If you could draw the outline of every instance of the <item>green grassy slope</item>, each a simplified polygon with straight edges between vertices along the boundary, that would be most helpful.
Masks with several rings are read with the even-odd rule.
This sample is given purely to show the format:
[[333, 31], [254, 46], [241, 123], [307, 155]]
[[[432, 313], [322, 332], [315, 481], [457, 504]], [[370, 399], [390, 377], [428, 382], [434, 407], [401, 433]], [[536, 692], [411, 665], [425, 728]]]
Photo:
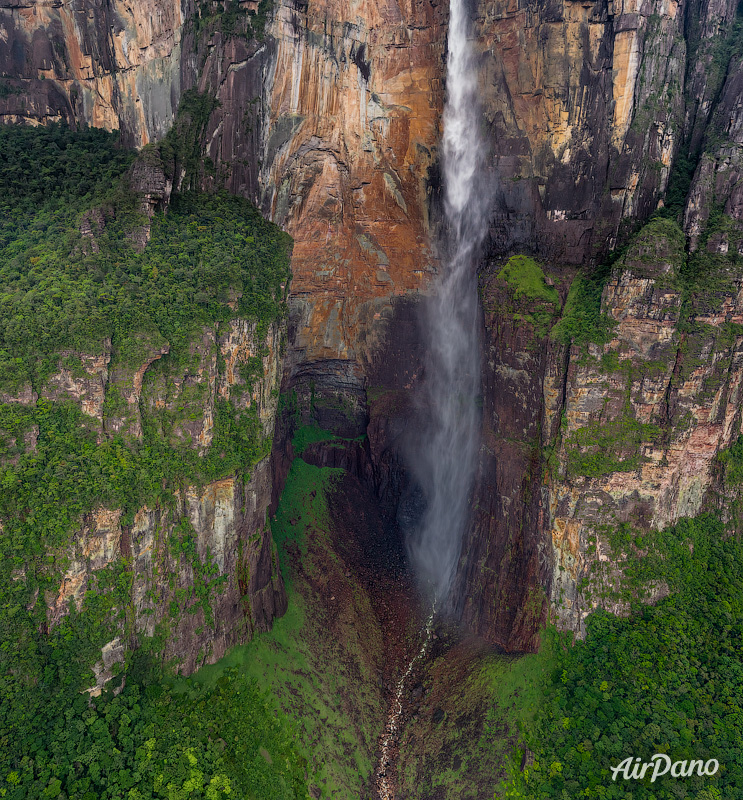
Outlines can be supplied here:
[[297, 458], [292, 465], [271, 530], [278, 548], [289, 599], [288, 614], [274, 622], [272, 630], [235, 649], [218, 664], [201, 669], [194, 679], [210, 687], [231, 667], [256, 679], [259, 686], [271, 692], [282, 709], [294, 720], [303, 751], [314, 774], [314, 785], [326, 798], [367, 798], [377, 739], [384, 723], [384, 704], [377, 678], [382, 634], [366, 593], [348, 570], [332, 540], [327, 497], [343, 470], [314, 467]]

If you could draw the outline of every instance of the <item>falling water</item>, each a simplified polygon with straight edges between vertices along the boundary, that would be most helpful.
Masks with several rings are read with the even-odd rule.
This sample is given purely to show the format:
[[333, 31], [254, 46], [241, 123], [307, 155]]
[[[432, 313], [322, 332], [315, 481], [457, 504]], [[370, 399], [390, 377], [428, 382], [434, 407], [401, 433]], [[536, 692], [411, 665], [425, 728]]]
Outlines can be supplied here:
[[411, 450], [411, 469], [424, 497], [425, 509], [421, 523], [408, 539], [409, 553], [422, 584], [442, 601], [447, 597], [458, 561], [474, 473], [478, 439], [478, 413], [475, 399], [479, 389], [479, 361], [477, 309], [476, 262], [487, 227], [488, 194], [484, 179], [485, 155], [480, 133], [481, 120], [476, 67], [465, 0], [451, 0], [448, 45], [447, 98], [444, 114], [443, 159], [446, 229], [442, 248], [444, 268], [424, 311], [424, 328], [428, 352], [421, 405], [421, 438]]
[[479, 426], [476, 399], [479, 388], [479, 358], [476, 260], [486, 231], [489, 198], [483, 178], [485, 162], [484, 149], [479, 133], [480, 121], [476, 64], [469, 36], [470, 26], [464, 0], [451, 0], [448, 45], [447, 101], [444, 113], [443, 156], [446, 228], [443, 246], [445, 266], [424, 311], [425, 340], [428, 345], [425, 379], [419, 406], [421, 436], [409, 453], [412, 473], [424, 496], [425, 510], [420, 524], [408, 538], [408, 551], [422, 586], [432, 594], [433, 608], [425, 626], [422, 645], [398, 681], [380, 746], [380, 757], [375, 781], [380, 800], [395, 800], [393, 772], [403, 712], [402, 699], [406, 683], [417, 662], [424, 657], [432, 635], [436, 605], [446, 601], [453, 580], [467, 518], [469, 496], [474, 475]]

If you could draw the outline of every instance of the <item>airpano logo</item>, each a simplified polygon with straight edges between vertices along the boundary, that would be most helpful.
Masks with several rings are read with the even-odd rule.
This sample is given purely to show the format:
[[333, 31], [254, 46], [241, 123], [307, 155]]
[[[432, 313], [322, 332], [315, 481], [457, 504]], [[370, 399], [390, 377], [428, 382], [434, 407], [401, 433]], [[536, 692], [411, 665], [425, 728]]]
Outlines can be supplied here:
[[670, 776], [674, 778], [682, 778], [694, 775], [711, 777], [715, 775], [719, 768], [719, 762], [714, 759], [704, 762], [700, 760], [678, 761], [672, 763], [670, 757], [664, 754], [654, 754], [649, 762], [642, 763], [640, 758], [627, 757], [618, 766], [610, 768], [613, 774], [613, 780], [616, 781], [620, 776], [627, 780], [633, 779], [638, 780], [644, 779], [646, 775], [651, 769], [650, 782], [655, 782], [657, 778], [664, 776], [670, 772]]

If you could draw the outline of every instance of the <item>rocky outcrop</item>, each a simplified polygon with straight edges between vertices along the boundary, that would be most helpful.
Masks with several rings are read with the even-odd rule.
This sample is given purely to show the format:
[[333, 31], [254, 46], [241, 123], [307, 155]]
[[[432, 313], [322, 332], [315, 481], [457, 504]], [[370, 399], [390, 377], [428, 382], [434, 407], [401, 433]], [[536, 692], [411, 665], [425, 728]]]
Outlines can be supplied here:
[[386, 319], [392, 314], [392, 297], [424, 289], [436, 263], [429, 242], [428, 204], [442, 109], [441, 61], [444, 50], [444, 5], [424, 2], [403, 3], [397, 0], [366, 6], [362, 15], [352, 3], [323, 1], [299, 6], [286, 2], [278, 3], [273, 26], [277, 50], [273, 68], [262, 176], [265, 210], [295, 238], [291, 311], [294, 334], [288, 357], [290, 376], [297, 377], [309, 364], [327, 363], [327, 374], [343, 371], [343, 380], [363, 385], [363, 372], [377, 345]]
[[738, 4], [733, 0], [693, 0], [686, 8], [686, 33], [690, 55], [685, 86], [688, 97], [684, 128], [690, 152], [696, 152], [702, 143], [721, 88], [726, 79], [739, 71], [737, 64], [728, 64], [731, 47], [730, 38], [738, 10]]
[[205, 328], [200, 338], [194, 338], [189, 344], [187, 365], [179, 368], [167, 361], [148, 371], [143, 389], [143, 400], [147, 413], [147, 417], [159, 434], [172, 446], [183, 444], [198, 448], [202, 454], [211, 443], [213, 436], [216, 388], [219, 375], [217, 364], [218, 351], [216, 331], [212, 328]]
[[220, 354], [225, 364], [217, 383], [217, 395], [220, 399], [230, 401], [239, 409], [249, 409], [255, 406], [265, 436], [269, 437], [273, 434], [278, 404], [278, 394], [276, 390], [281, 380], [282, 358], [282, 343], [285, 337], [284, 325], [272, 324], [264, 335], [259, 334], [257, 324], [240, 318], [231, 320], [217, 342]]
[[718, 103], [711, 115], [713, 120], [709, 136], [709, 145], [701, 155], [693, 180], [684, 216], [684, 228], [689, 238], [692, 249], [696, 249], [705, 231], [712, 212], [721, 210], [728, 219], [727, 230], [715, 231], [718, 235], [715, 241], [711, 242], [712, 248], [727, 251], [731, 244], [730, 236], [733, 236], [732, 246], [738, 247], [743, 224], [743, 162], [741, 152], [743, 141], [743, 112], [740, 106], [740, 96], [743, 89], [743, 59], [737, 58], [732, 63]]
[[[114, 675], [113, 666], [144, 636], [163, 636], [162, 660], [187, 673], [222, 656], [229, 647], [269, 628], [274, 617], [285, 612], [286, 600], [267, 518], [273, 480], [270, 458], [264, 457], [245, 480], [233, 475], [200, 487], [188, 486], [176, 491], [171, 503], [142, 507], [125, 523], [121, 509], [100, 507], [84, 517], [81, 528], [55, 559], [65, 565], [59, 588], [46, 597], [48, 627], [55, 627], [68, 612], [73, 601], [78, 610], [104, 570], [120, 567], [129, 570], [131, 590], [126, 612], [127, 624], [94, 669], [97, 681], [90, 691], [95, 694]], [[171, 363], [167, 347], [140, 336], [138, 352], [114, 353], [115, 365], [108, 376], [106, 366], [111, 355], [110, 341], [103, 357], [64, 353], [61, 358], [62, 369], [52, 375], [41, 395], [52, 401], [74, 400], [94, 421], [99, 437], [123, 435], [133, 440], [143, 436], [143, 421], [170, 446], [189, 446], [204, 454], [213, 437], [216, 401], [229, 401], [234, 414], [247, 413], [253, 406], [264, 437], [271, 439], [278, 400], [279, 356], [284, 326], [275, 322], [260, 336], [255, 323], [235, 318], [220, 333], [210, 328], [190, 344], [189, 358]]]
[[101, 508], [87, 515], [82, 528], [69, 548], [63, 555], [67, 566], [56, 595], [50, 592], [45, 599], [47, 604], [47, 622], [50, 627], [54, 626], [69, 612], [71, 603], [80, 608], [89, 587], [90, 575], [112, 563], [120, 557], [121, 527], [120, 523], [121, 511]]
[[53, 401], [71, 399], [78, 403], [83, 413], [91, 418], [101, 441], [103, 432], [105, 391], [109, 376], [108, 368], [111, 358], [111, 341], [107, 338], [102, 344], [102, 351], [100, 355], [63, 351], [59, 355], [59, 369], [48, 378], [41, 392], [43, 398]]
[[6, 89], [0, 101], [0, 120], [7, 122], [25, 121], [34, 124], [58, 121], [122, 130], [128, 143], [139, 145], [161, 138], [171, 126], [180, 95], [182, 29], [191, 5], [178, 2], [147, 2], [102, 4], [81, 0], [68, 4], [45, 2], [29, 4], [7, 0], [0, 7], [0, 65]]
[[267, 458], [257, 464], [247, 484], [232, 477], [214, 482], [199, 490], [193, 486], [177, 497], [174, 507], [141, 508], [130, 525], [122, 525], [120, 510], [98, 509], [89, 515], [64, 554], [67, 566], [57, 593], [47, 598], [47, 624], [53, 628], [69, 610], [72, 601], [79, 609], [98, 572], [125, 558], [131, 565], [129, 641], [118, 637], [103, 648], [101, 668], [95, 671], [97, 682], [91, 691], [98, 694], [102, 685], [113, 676], [111, 668], [141, 636], [164, 635], [163, 662], [174, 664], [186, 674], [221, 657], [231, 645], [250, 639], [255, 632], [268, 630], [274, 617], [282, 615], [287, 607], [284, 589], [266, 516], [271, 484], [271, 467]]
[[[545, 493], [547, 522], [553, 562], [551, 597], [561, 624], [581, 633], [583, 619], [601, 600], [587, 601], [578, 587], [596, 558], [613, 568], [605, 532], [625, 522], [640, 530], [666, 527], [682, 517], [698, 515], [713, 484], [716, 456], [735, 442], [742, 429], [743, 338], [729, 324], [739, 318], [737, 288], [727, 314], [697, 316], [692, 331], [679, 330], [680, 292], [672, 286], [662, 286], [661, 279], [634, 274], [626, 262], [605, 288], [601, 306], [617, 324], [612, 339], [602, 347], [592, 346], [584, 356], [572, 352], [567, 371], [557, 467]], [[604, 573], [596, 580], [608, 580]], [[589, 582], [587, 593], [595, 587]]]
[[145, 219], [144, 224], [135, 228], [127, 234], [137, 252], [143, 252], [150, 237], [151, 221], [156, 211], [163, 211], [167, 208], [173, 188], [173, 181], [165, 175], [165, 168], [159, 150], [154, 147], [144, 147], [132, 166], [128, 176], [128, 180], [131, 190], [138, 196], [140, 209]]
[[[254, 633], [268, 630], [274, 617], [282, 615], [286, 609], [286, 598], [266, 514], [270, 499], [271, 475], [269, 459], [264, 459], [254, 468], [251, 479], [244, 484], [232, 477], [208, 485], [202, 490], [191, 488], [177, 498], [177, 509], [144, 508], [137, 513], [128, 535], [133, 568], [132, 602], [135, 615], [135, 628], [138, 633], [151, 636], [162, 630], [167, 632], [162, 657], [165, 662], [174, 661], [182, 672], [188, 674], [204, 663], [211, 663], [221, 657], [230, 646], [250, 639]], [[196, 550], [183, 546], [192, 541]]]
[[535, 650], [546, 612], [542, 586], [549, 582], [550, 572], [541, 549], [541, 495], [539, 489], [543, 476], [542, 431], [548, 423], [542, 398], [544, 378], [552, 360], [559, 357], [548, 336], [567, 294], [575, 270], [554, 269], [539, 278], [544, 289], [544, 298], [523, 295], [503, 278], [502, 261], [489, 266], [482, 276], [480, 291], [484, 312], [482, 368], [482, 432], [470, 526], [464, 538], [462, 559], [454, 593], [458, 614], [468, 626], [509, 652]]
[[668, 182], [672, 159], [681, 139], [684, 111], [683, 90], [686, 50], [682, 7], [674, 1], [521, 4], [518, 8], [506, 2], [480, 3], [478, 14], [479, 39], [483, 47], [482, 64], [485, 114], [489, 125], [496, 187], [490, 247], [501, 252], [522, 246], [563, 262], [582, 263], [599, 255], [615, 242], [622, 219], [642, 218], [654, 209]]
[[110, 376], [110, 385], [107, 393], [108, 405], [104, 423], [105, 430], [108, 436], [122, 435], [137, 439], [143, 436], [140, 403], [144, 377], [149, 367], [169, 351], [169, 346], [159, 334], [142, 333], [133, 338], [136, 343], [135, 352], [127, 352], [119, 353]]
[[201, 337], [190, 341], [186, 362], [174, 363], [167, 359], [158, 364], [150, 362], [140, 395], [148, 421], [164, 439], [174, 446], [184, 443], [203, 452], [212, 443], [215, 423], [215, 403], [228, 400], [237, 412], [255, 410], [260, 421], [263, 435], [270, 439], [273, 433], [278, 403], [277, 387], [281, 378], [281, 342], [285, 334], [283, 325], [276, 323], [269, 325], [266, 333], [258, 334], [256, 322], [235, 318], [225, 323], [218, 331], [213, 328], [204, 328]]

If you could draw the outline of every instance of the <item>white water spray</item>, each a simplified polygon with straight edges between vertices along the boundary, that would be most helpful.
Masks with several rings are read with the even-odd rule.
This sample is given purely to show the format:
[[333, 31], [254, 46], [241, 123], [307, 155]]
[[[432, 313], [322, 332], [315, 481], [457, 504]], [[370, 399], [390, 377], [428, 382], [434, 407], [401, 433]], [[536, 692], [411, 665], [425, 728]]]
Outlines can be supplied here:
[[484, 179], [485, 149], [480, 134], [481, 119], [476, 66], [465, 0], [450, 0], [450, 20], [448, 42], [447, 99], [444, 114], [443, 156], [446, 228], [444, 267], [425, 310], [424, 329], [428, 351], [421, 409], [423, 434], [411, 452], [412, 472], [424, 495], [425, 511], [420, 525], [408, 539], [409, 554], [423, 586], [432, 590], [435, 598], [443, 602], [449, 593], [460, 554], [462, 537], [468, 518], [469, 497], [473, 481], [478, 443], [479, 417], [476, 402], [479, 385], [478, 311], [476, 273], [477, 259], [487, 228], [489, 197]]
[[390, 709], [387, 725], [380, 741], [380, 758], [375, 777], [380, 800], [395, 800], [394, 767], [403, 714], [403, 696], [407, 682], [417, 662], [424, 657], [432, 637], [436, 605], [446, 601], [454, 576], [468, 514], [469, 497], [475, 471], [479, 426], [476, 398], [479, 388], [479, 355], [476, 262], [487, 227], [489, 197], [484, 180], [485, 154], [479, 131], [480, 123], [476, 64], [469, 36], [470, 26], [464, 0], [450, 0], [450, 21], [448, 43], [447, 101], [444, 113], [443, 159], [446, 229], [444, 269], [425, 310], [424, 326], [428, 353], [422, 399], [419, 406], [421, 438], [409, 452], [413, 476], [423, 492], [426, 506], [420, 526], [408, 538], [409, 555], [424, 588], [433, 593], [433, 608], [425, 626], [422, 645], [398, 681]]

